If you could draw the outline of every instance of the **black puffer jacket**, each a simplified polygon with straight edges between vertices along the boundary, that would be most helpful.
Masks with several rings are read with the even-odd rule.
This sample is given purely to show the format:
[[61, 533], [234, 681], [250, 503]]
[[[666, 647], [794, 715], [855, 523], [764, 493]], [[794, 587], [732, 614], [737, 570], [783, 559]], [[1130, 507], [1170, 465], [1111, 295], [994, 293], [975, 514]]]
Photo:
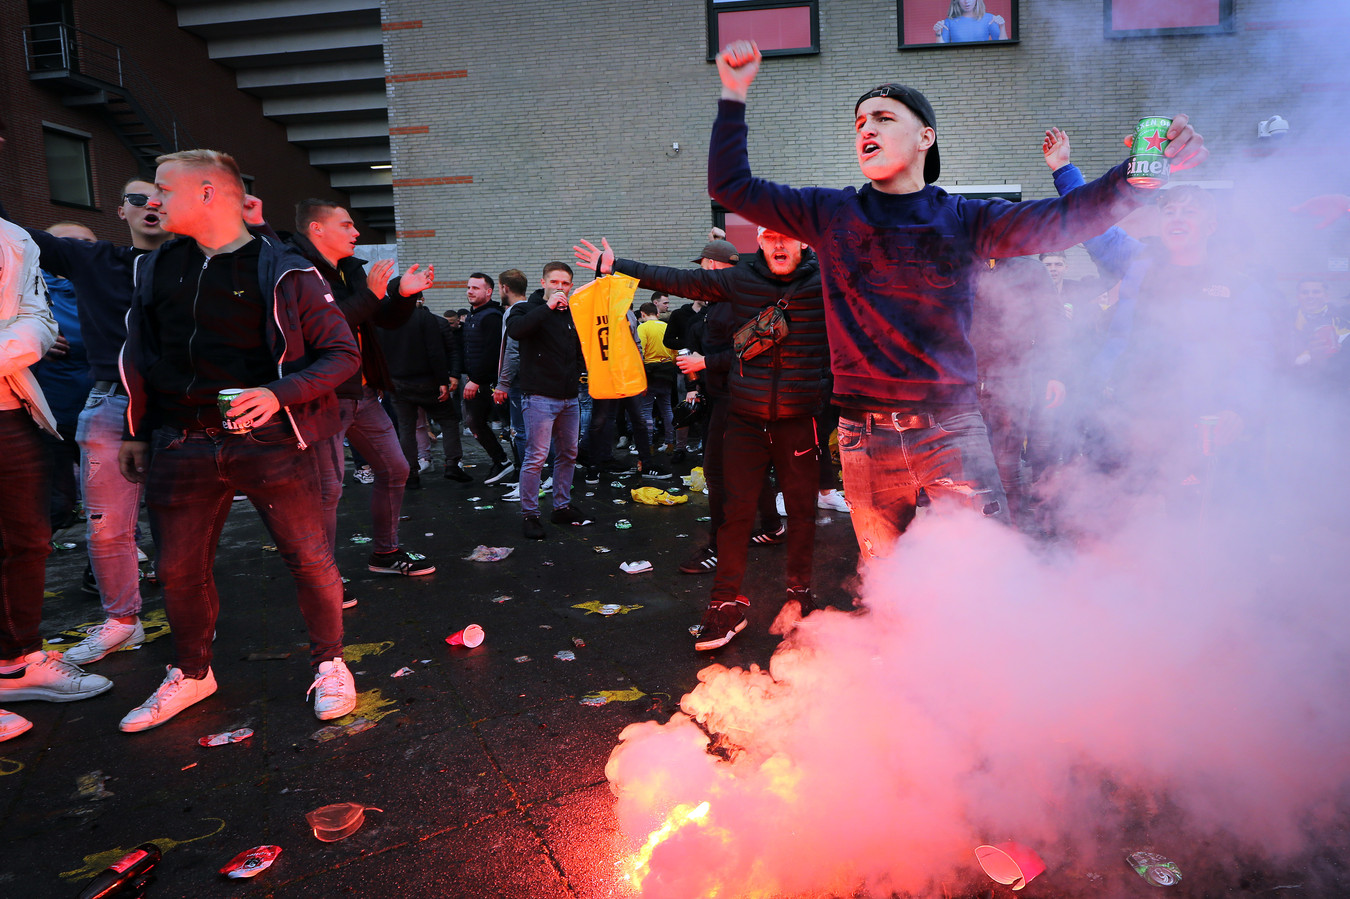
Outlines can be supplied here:
[[493, 300], [481, 306], [471, 309], [469, 316], [464, 319], [461, 330], [463, 337], [463, 364], [465, 376], [480, 387], [491, 389], [496, 385], [502, 332], [503, 312], [501, 305]]
[[560, 399], [578, 398], [580, 377], [584, 367], [581, 346], [570, 311], [563, 309], [550, 309], [544, 300], [542, 291], [536, 291], [521, 311], [512, 314], [507, 324], [507, 334], [519, 344], [519, 371], [513, 384], [525, 393]]
[[816, 256], [809, 250], [804, 250], [802, 261], [790, 276], [781, 279], [770, 271], [762, 253], [744, 257], [732, 268], [708, 271], [652, 266], [625, 259], [616, 259], [613, 270], [639, 279], [641, 288], [664, 291], [691, 299], [733, 303], [737, 328], [755, 317], [763, 308], [785, 298], [790, 333], [781, 344], [747, 361], [735, 360], [731, 365], [729, 387], [732, 414], [768, 420], [814, 415], [828, 399], [829, 360], [820, 272]]

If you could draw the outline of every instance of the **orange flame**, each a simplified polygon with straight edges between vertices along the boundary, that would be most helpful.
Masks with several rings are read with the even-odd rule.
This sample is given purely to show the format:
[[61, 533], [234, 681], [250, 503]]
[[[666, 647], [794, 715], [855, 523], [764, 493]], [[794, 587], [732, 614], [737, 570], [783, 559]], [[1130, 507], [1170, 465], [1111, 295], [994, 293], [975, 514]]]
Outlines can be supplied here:
[[677, 831], [690, 822], [702, 823], [706, 818], [710, 809], [710, 802], [705, 801], [694, 807], [684, 804], [676, 806], [658, 829], [649, 834], [643, 846], [631, 860], [628, 866], [629, 870], [625, 877], [635, 889], [640, 891], [642, 882], [650, 872], [650, 860], [655, 848], [665, 841]]

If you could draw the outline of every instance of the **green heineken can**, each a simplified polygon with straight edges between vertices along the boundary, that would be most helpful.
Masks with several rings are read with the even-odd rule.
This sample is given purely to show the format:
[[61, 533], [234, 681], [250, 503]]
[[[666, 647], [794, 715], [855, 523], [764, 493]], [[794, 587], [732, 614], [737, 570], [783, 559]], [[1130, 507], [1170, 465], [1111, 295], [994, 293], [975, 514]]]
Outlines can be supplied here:
[[231, 417], [232, 406], [236, 398], [245, 391], [241, 389], [226, 389], [219, 391], [217, 399], [224, 429], [235, 434], [243, 434], [252, 429], [244, 426], [239, 422]]
[[1176, 864], [1163, 856], [1151, 852], [1141, 851], [1127, 855], [1127, 862], [1145, 881], [1158, 886], [1170, 886], [1175, 885], [1181, 881], [1182, 875]]
[[1171, 117], [1143, 117], [1137, 125], [1133, 138], [1126, 181], [1138, 187], [1152, 189], [1160, 188], [1168, 183], [1170, 172], [1170, 160], [1163, 154], [1170, 142], [1166, 136], [1172, 124]]

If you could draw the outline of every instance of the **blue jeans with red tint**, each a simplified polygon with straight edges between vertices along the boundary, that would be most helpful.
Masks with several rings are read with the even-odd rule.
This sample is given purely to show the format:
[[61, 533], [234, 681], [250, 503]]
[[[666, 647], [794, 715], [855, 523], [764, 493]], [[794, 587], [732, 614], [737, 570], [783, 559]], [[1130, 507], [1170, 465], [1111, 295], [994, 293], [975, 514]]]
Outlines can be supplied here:
[[185, 431], [163, 428], [156, 432], [146, 488], [148, 510], [161, 538], [157, 569], [163, 592], [179, 668], [189, 677], [203, 678], [211, 663], [211, 647], [219, 610], [219, 599], [213, 573], [217, 544], [236, 492], [246, 495], [257, 510], [296, 583], [298, 603], [310, 635], [311, 665], [342, 655], [342, 585], [325, 532], [315, 451], [300, 451], [288, 422], [276, 419], [242, 436], [216, 429]]
[[852, 521], [863, 559], [888, 556], [896, 540], [914, 519], [921, 489], [935, 505], [954, 502], [971, 508], [985, 516], [1007, 521], [1007, 504], [984, 421], [977, 407], [959, 407], [944, 413], [867, 413], [860, 420], [854, 412], [841, 413], [838, 438], [846, 493], [851, 509]]

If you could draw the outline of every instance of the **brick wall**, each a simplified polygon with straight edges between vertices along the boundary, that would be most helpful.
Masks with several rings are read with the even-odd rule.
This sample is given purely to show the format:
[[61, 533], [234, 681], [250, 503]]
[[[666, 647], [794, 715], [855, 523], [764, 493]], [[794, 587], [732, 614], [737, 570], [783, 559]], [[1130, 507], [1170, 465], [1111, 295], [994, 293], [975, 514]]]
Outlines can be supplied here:
[[[262, 116], [261, 101], [236, 89], [234, 72], [209, 59], [205, 42], [178, 28], [175, 9], [163, 0], [130, 0], [117, 4], [91, 0], [75, 0], [75, 26], [119, 45], [153, 78], [160, 92], [198, 144], [232, 153], [246, 175], [255, 177], [254, 190], [263, 200], [268, 217], [278, 229], [291, 229], [295, 202], [312, 195], [345, 200], [345, 195], [330, 189], [326, 175], [308, 164], [307, 152], [287, 142], [283, 126]], [[39, 228], [62, 218], [88, 225], [99, 237], [125, 243], [128, 231], [116, 215], [124, 179], [136, 173], [134, 160], [94, 110], [63, 106], [60, 95], [30, 82], [24, 64], [22, 29], [29, 24], [25, 3], [0, 5], [0, 135], [7, 141], [0, 153], [0, 196], [15, 219]], [[41, 124], [43, 120], [92, 134], [90, 149], [96, 209], [82, 209], [53, 205], [49, 200]]]
[[[821, 0], [820, 55], [767, 60], [749, 98], [750, 158], [757, 175], [798, 185], [846, 186], [860, 183], [852, 143], [852, 107], [858, 95], [881, 81], [898, 80], [920, 88], [935, 102], [945, 185], [1019, 183], [1028, 199], [1054, 194], [1039, 148], [1043, 129], [1055, 123], [1072, 133], [1076, 161], [1091, 177], [1124, 158], [1121, 139], [1140, 115], [1189, 111], [1214, 153], [1209, 165], [1180, 177], [1235, 184], [1225, 195], [1233, 247], [1259, 246], [1279, 274], [1327, 269], [1328, 259], [1347, 255], [1345, 226], [1312, 235], [1284, 215], [1293, 197], [1323, 190], [1347, 191], [1341, 124], [1350, 90], [1341, 47], [1329, 39], [1350, 23], [1350, 11], [1335, 3], [1310, 17], [1310, 5], [1268, 0], [1240, 0], [1235, 35], [1105, 39], [1100, 0], [1023, 0], [1019, 45], [897, 51], [895, 0]], [[720, 83], [707, 61], [704, 0], [635, 0], [619, 5], [597, 1], [503, 0], [492, 5], [438, 0], [387, 0], [384, 16], [400, 251], [403, 262], [434, 261], [444, 282], [460, 281], [471, 271], [519, 267], [534, 279], [549, 258], [569, 259], [576, 238], [607, 235], [624, 256], [684, 266], [700, 246], [712, 218], [706, 192], [706, 148]], [[1278, 144], [1256, 141], [1256, 123], [1277, 112], [1295, 124], [1290, 137]], [[432, 308], [463, 305], [462, 292], [447, 287], [429, 294]], [[1085, 253], [1072, 256], [1070, 277], [1086, 273]]]

